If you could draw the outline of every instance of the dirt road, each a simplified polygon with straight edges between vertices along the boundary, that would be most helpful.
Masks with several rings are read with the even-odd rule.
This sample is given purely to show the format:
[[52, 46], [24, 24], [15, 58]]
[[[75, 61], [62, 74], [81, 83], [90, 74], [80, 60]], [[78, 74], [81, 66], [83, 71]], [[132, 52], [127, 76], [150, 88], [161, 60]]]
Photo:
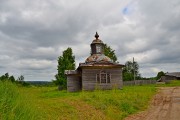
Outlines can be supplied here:
[[124, 120], [180, 120], [180, 87], [163, 87], [161, 88], [160, 88], [158, 93], [154, 98], [152, 101], [152, 103], [148, 110], [135, 115], [130, 116]]

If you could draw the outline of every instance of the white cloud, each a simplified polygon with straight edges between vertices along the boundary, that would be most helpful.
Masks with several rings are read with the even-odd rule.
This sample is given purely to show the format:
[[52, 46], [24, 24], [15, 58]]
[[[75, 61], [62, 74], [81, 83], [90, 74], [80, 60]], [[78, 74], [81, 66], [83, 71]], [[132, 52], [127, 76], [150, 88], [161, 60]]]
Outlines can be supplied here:
[[158, 68], [153, 67], [151, 68], [150, 68], [152, 72], [156, 73], [160, 72], [160, 69]]
[[0, 60], [7, 60], [11, 58], [7, 55], [0, 55]]
[[51, 47], [39, 47], [33, 50], [33, 52], [35, 52], [39, 54], [54, 54], [55, 53], [55, 49]]
[[44, 60], [29, 59], [21, 59], [23, 60], [19, 60], [15, 63], [17, 64], [12, 64], [13, 67], [14, 65], [14, 67], [22, 69], [22, 68], [27, 69], [37, 69], [42, 70], [46, 68], [51, 67], [53, 65], [52, 61]]
[[[18, 76], [20, 74], [25, 74], [28, 80], [44, 79], [48, 80], [53, 79], [53, 74], [57, 73], [57, 59], [67, 47], [71, 47], [76, 58], [77, 66], [79, 62], [84, 62], [89, 55], [90, 51], [90, 44], [94, 38], [95, 31], [98, 31], [100, 38], [114, 49], [119, 59], [118, 61], [123, 64], [128, 60], [130, 60], [134, 57], [140, 65], [142, 76], [154, 76], [158, 70], [171, 71], [178, 71], [180, 58], [179, 54], [180, 50], [179, 46], [180, 32], [180, 4], [179, 0], [167, 1], [169, 0], [153, 0], [149, 1], [133, 0], [123, 0], [119, 1], [99, 0], [98, 1], [92, 0], [78, 0], [74, 1], [72, 0], [68, 1], [64, 0], [38, 0], [34, 1], [22, 0], [1, 0], [0, 9], [0, 73], [10, 72]], [[164, 65], [170, 65], [170, 67], [165, 67]]]
[[159, 59], [161, 57], [161, 53], [156, 49], [152, 49], [154, 50], [151, 50], [143, 52], [137, 53], [127, 54], [125, 57], [125, 61], [131, 60], [134, 56], [136, 62], [137, 60], [138, 62], [139, 63], [148, 63], [155, 60]]
[[146, 41], [147, 41], [145, 37], [144, 40], [142, 37], [141, 39], [137, 39], [133, 41], [130, 43], [126, 43], [125, 46], [129, 51], [133, 52], [137, 52], [145, 50], [148, 45]]

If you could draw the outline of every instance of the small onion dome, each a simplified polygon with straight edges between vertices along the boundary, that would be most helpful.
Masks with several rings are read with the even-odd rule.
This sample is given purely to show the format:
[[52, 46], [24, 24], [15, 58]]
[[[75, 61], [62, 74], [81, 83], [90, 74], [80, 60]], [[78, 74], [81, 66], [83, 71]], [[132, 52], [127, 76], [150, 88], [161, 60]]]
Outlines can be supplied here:
[[112, 62], [112, 60], [108, 57], [103, 54], [94, 54], [90, 56], [86, 59], [85, 63], [86, 61], [86, 63], [93, 62]]

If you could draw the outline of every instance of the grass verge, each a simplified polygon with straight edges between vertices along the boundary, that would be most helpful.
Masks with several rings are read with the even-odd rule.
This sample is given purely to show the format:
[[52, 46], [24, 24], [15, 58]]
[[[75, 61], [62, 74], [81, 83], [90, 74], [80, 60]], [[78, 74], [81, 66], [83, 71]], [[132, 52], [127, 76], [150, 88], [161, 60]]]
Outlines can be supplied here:
[[159, 87], [171, 87], [180, 86], [180, 80], [173, 80], [169, 82], [164, 84], [157, 84], [154, 86]]
[[36, 118], [38, 118], [36, 113], [35, 110], [30, 102], [27, 97], [27, 96], [24, 95], [19, 93], [19, 91], [18, 87], [14, 84], [10, 82], [6, 81], [2, 82], [1, 80], [0, 82], [0, 119], [5, 120], [32, 120]]

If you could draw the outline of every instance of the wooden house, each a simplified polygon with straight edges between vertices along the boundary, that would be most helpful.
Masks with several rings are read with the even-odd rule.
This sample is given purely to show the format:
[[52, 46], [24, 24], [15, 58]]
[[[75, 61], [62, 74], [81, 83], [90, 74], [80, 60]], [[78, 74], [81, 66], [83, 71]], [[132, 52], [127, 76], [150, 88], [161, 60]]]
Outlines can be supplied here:
[[171, 73], [167, 73], [163, 76], [161, 76], [161, 78], [157, 81], [160, 82], [166, 82], [167, 83], [171, 81], [172, 80], [180, 80], [180, 72], [173, 72]]
[[65, 73], [67, 77], [67, 90], [71, 92], [83, 90], [88, 90], [103, 89], [122, 88], [123, 84], [122, 75], [122, 69], [123, 65], [117, 63], [112, 61], [110, 58], [104, 55], [104, 46], [103, 41], [99, 39], [99, 36], [96, 31], [95, 39], [92, 42], [90, 46], [91, 46], [91, 55], [86, 59], [84, 63], [80, 63], [77, 69], [75, 70], [66, 70]]

